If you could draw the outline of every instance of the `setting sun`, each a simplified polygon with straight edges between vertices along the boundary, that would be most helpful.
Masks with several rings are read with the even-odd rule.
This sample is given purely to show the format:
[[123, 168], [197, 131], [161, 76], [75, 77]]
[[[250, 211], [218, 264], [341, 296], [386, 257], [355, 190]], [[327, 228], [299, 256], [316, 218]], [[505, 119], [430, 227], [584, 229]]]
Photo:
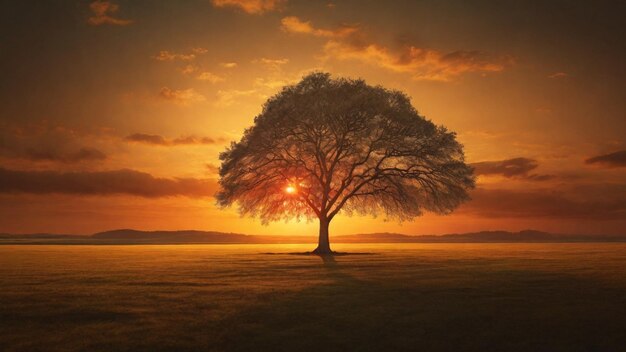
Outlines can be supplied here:
[[296, 188], [294, 186], [290, 185], [285, 188], [285, 192], [289, 194], [294, 194], [296, 192]]

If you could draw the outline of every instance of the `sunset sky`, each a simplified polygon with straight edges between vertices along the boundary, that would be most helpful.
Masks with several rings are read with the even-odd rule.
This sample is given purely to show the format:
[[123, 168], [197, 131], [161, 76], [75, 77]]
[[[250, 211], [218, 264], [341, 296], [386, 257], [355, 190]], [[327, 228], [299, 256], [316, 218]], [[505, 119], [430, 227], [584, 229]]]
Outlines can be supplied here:
[[535, 229], [561, 233], [626, 234], [626, 33], [623, 21], [626, 3], [615, 1], [305, 1], [286, 0], [70, 1], [17, 1], [4, 5], [1, 16], [0, 67], [0, 232], [26, 233], [46, 232], [85, 234], [117, 228], [153, 230], [197, 229], [255, 234], [308, 235], [317, 233], [317, 223], [274, 223], [264, 227], [258, 220], [239, 217], [236, 209], [221, 210], [214, 205], [220, 152], [252, 124], [266, 99], [313, 70], [324, 71], [407, 92], [420, 114], [456, 132], [479, 179], [471, 200], [449, 216], [428, 215], [402, 224], [382, 218], [337, 217], [331, 226], [331, 235], [370, 232], [399, 232], [409, 234], [437, 234], [501, 229], [510, 230]]

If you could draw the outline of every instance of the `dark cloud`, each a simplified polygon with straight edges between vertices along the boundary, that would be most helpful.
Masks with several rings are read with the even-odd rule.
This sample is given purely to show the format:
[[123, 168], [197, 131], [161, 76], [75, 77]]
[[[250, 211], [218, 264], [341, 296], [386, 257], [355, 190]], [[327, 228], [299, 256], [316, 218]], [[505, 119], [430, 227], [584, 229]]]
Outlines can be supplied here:
[[538, 163], [535, 159], [521, 158], [516, 158], [498, 161], [485, 161], [471, 164], [474, 169], [475, 174], [480, 175], [489, 175], [498, 174], [507, 177], [522, 176], [527, 175], [528, 172], [538, 167]]
[[561, 191], [549, 191], [541, 190], [525, 191], [477, 189], [471, 193], [472, 200], [460, 208], [459, 212], [487, 218], [540, 218], [573, 219], [616, 220], [622, 220], [626, 218], [626, 185], [611, 185], [610, 187], [596, 188], [590, 191], [595, 195], [576, 199], [569, 193]]
[[167, 139], [162, 136], [158, 135], [153, 135], [140, 133], [136, 133], [126, 137], [125, 140], [132, 142], [149, 144], [154, 145], [166, 146], [189, 145], [207, 145], [219, 143], [225, 140], [222, 138], [217, 138], [190, 136], [183, 136], [170, 140]]
[[626, 167], [626, 150], [621, 150], [623, 151], [619, 151], [607, 154], [599, 155], [585, 160], [585, 164], [595, 164], [607, 167]]
[[109, 25], [125, 26], [134, 22], [132, 20], [116, 18], [115, 16], [119, 10], [119, 5], [109, 1], [97, 0], [92, 2], [89, 7], [92, 12], [92, 16], [88, 18], [87, 23], [91, 25], [98, 26], [106, 24]]
[[27, 171], [13, 170], [0, 168], [0, 193], [18, 193], [49, 194], [53, 193], [83, 195], [104, 195], [125, 194], [151, 198], [174, 196], [203, 197], [212, 197], [218, 188], [215, 180], [209, 179], [181, 178], [158, 178], [146, 173], [128, 169], [108, 171], [88, 172]]
[[539, 166], [539, 163], [534, 159], [520, 157], [516, 158], [498, 161], [489, 161], [479, 162], [471, 164], [474, 169], [474, 173], [477, 175], [500, 175], [509, 178], [522, 178], [535, 181], [544, 181], [552, 179], [556, 176], [552, 175], [545, 175], [529, 174], [529, 172], [535, 169]]
[[176, 145], [197, 144], [215, 144], [224, 141], [224, 140], [220, 138], [216, 139], [208, 137], [207, 137], [185, 136], [187, 137], [179, 137], [173, 140], [172, 144]]
[[554, 179], [557, 176], [553, 175], [546, 174], [540, 175], [537, 174], [527, 175], [526, 179], [534, 181], [546, 181]]
[[78, 150], [70, 152], [64, 152], [52, 149], [29, 149], [21, 151], [17, 156], [23, 159], [34, 161], [55, 161], [67, 163], [75, 163], [85, 161], [98, 161], [106, 159], [107, 157], [104, 153], [99, 150], [92, 148], [82, 148]]
[[148, 144], [159, 145], [168, 145], [169, 143], [165, 139], [165, 138], [159, 135], [152, 135], [139, 133], [135, 133], [135, 134], [130, 135], [125, 138], [126, 141], [142, 143]]
[[2, 126], [7, 128], [0, 133], [0, 157], [11, 159], [19, 159], [38, 162], [43, 161], [69, 163], [76, 163], [88, 161], [101, 161], [106, 159], [108, 155], [96, 148], [83, 146], [77, 132], [60, 127], [54, 128], [35, 126], [28, 128], [18, 127]]

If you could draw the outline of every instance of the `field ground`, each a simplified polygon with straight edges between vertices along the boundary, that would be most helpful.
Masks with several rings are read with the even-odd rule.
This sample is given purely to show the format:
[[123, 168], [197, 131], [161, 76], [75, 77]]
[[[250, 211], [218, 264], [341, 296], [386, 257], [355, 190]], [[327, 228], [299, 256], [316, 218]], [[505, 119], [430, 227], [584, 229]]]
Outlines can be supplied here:
[[41, 246], [0, 246], [0, 351], [502, 351], [626, 351], [626, 244], [418, 244], [396, 245], [338, 245], [333, 249], [351, 252], [369, 252], [374, 254], [341, 256], [332, 261], [313, 256], [266, 253], [310, 251], [311, 245]]

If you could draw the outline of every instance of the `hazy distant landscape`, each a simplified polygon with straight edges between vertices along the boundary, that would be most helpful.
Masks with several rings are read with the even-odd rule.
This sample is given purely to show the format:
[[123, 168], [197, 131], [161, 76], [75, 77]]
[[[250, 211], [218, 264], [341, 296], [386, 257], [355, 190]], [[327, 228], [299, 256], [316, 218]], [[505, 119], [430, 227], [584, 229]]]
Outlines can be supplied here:
[[372, 254], [326, 258], [286, 254], [311, 250], [311, 244], [291, 245], [267, 244], [242, 245], [26, 246], [0, 246], [0, 351], [399, 351], [621, 351], [626, 330], [626, 243], [505, 244], [335, 244], [334, 250]]
[[[143, 231], [128, 229], [121, 229], [86, 235], [74, 235], [45, 233], [31, 234], [12, 234], [0, 233], [0, 244], [188, 244], [192, 243], [205, 244], [287, 244], [316, 243], [316, 236], [280, 236], [250, 235], [209, 231], [184, 230], [180, 231]], [[393, 233], [376, 233], [333, 236], [333, 243], [530, 243], [587, 242], [626, 242], [626, 236], [612, 235], [592, 235], [554, 234], [546, 232], [531, 230], [526, 230], [518, 232], [498, 231], [487, 231], [458, 234], [432, 235], [409, 235]]]

